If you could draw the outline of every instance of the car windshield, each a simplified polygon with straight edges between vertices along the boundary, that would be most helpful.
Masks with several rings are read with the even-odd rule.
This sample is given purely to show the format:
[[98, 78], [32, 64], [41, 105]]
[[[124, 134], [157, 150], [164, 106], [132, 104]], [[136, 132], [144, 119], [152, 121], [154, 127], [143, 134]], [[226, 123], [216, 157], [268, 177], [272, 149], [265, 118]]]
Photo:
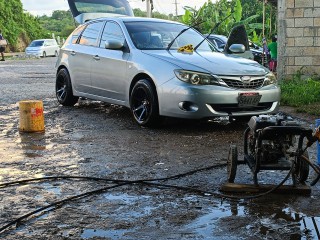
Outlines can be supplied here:
[[28, 46], [32, 47], [36, 47], [43, 46], [44, 42], [45, 41], [32, 41], [34, 42], [30, 42], [32, 43]]
[[[132, 40], [134, 44], [138, 49], [145, 50], [162, 50], [167, 48], [171, 41], [175, 40], [174, 41], [170, 49], [179, 49], [179, 48], [190, 44], [194, 47], [198, 45], [203, 39], [203, 36], [193, 29], [191, 28], [186, 31], [179, 36], [177, 35], [183, 30], [189, 27], [181, 24], [177, 24], [165, 22], [146, 22], [142, 21], [140, 22], [125, 22], [126, 27]], [[197, 51], [209, 51], [211, 52], [216, 51], [213, 45], [208, 41], [204, 41], [197, 49]], [[176, 40], [176, 36], [178, 36]]]
[[112, 0], [96, 1], [80, 0], [76, 0], [75, 3], [76, 8], [79, 13], [110, 13], [126, 15], [131, 15], [130, 12], [130, 8], [127, 1], [123, 0], [118, 0], [116, 1]]

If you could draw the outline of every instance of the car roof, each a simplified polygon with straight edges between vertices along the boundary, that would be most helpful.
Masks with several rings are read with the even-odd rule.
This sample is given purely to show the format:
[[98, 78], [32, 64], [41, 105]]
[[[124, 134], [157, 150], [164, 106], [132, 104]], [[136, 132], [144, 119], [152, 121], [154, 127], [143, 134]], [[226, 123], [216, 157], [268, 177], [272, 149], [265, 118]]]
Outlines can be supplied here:
[[153, 18], [139, 17], [121, 16], [116, 16], [114, 17], [105, 17], [89, 20], [91, 21], [85, 22], [87, 23], [102, 20], [110, 20], [124, 22], [160, 22], [171, 23], [181, 25], [185, 25], [183, 24], [178, 22], [162, 19]]
[[55, 39], [36, 39], [32, 41], [40, 41], [53, 40], [55, 41]]
[[[212, 34], [211, 33], [209, 37], [213, 37], [221, 39], [227, 39], [228, 37], [224, 35]], [[207, 36], [210, 34], [205, 34], [203, 35]]]

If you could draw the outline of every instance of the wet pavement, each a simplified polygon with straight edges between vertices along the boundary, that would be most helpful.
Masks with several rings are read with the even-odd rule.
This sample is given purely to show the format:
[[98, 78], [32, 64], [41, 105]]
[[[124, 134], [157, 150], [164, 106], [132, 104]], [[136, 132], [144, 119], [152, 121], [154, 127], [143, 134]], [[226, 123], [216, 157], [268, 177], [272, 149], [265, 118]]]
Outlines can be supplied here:
[[[55, 78], [54, 66], [55, 58], [44, 59], [9, 60], [0, 64], [0, 121], [0, 184], [25, 179], [55, 176], [81, 176], [133, 181], [141, 179], [164, 178], [206, 167], [218, 165], [226, 162], [230, 144], [237, 144], [239, 151], [239, 158], [243, 157], [243, 134], [247, 123], [230, 123], [225, 119], [207, 122], [199, 121], [168, 120], [162, 128], [156, 129], [141, 128], [134, 123], [128, 109], [95, 101], [82, 100], [74, 107], [62, 107], [57, 103], [54, 92]], [[203, 193], [208, 192], [222, 193], [218, 190], [227, 180], [227, 167], [213, 167], [186, 176], [156, 183], [199, 189], [204, 192], [180, 190], [174, 187], [139, 184], [129, 184], [120, 186], [48, 209], [32, 216], [0, 233], [0, 239], [191, 239], [318, 239], [320, 223], [319, 184], [311, 188], [311, 196], [271, 194], [257, 199], [236, 201]], [[39, 208], [72, 196], [102, 188], [114, 187], [116, 183], [102, 181], [71, 179], [56, 179], [9, 186], [0, 189], [0, 228], [11, 221]], [[19, 133], [19, 116], [18, 101], [29, 100], [42, 100], [44, 105], [45, 133]], [[278, 183], [287, 175], [286, 171], [266, 171], [259, 174], [260, 183]], [[240, 165], [237, 172], [236, 183], [252, 183], [252, 176], [248, 167]], [[314, 128], [314, 119], [300, 119], [305, 126]], [[316, 161], [316, 150], [314, 145], [309, 152], [310, 159]], [[307, 184], [314, 180], [314, 173], [311, 171]]]

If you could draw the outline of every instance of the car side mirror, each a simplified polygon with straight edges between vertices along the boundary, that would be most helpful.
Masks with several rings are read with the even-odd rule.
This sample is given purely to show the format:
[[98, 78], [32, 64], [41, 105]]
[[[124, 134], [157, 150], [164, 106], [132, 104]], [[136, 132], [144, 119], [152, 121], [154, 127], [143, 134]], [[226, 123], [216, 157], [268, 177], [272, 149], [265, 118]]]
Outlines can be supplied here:
[[242, 44], [232, 44], [229, 48], [229, 50], [233, 53], [244, 53], [245, 51], [245, 46]]
[[124, 48], [124, 42], [119, 40], [108, 40], [106, 41], [105, 42], [105, 48], [107, 49], [116, 50], [120, 50]]

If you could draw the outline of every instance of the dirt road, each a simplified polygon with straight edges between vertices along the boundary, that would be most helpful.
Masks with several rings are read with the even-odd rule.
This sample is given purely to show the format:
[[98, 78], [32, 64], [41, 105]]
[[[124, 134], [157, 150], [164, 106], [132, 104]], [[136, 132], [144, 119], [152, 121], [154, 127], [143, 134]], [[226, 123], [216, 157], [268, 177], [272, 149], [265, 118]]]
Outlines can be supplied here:
[[[141, 179], [164, 178], [206, 167], [225, 163], [230, 144], [236, 144], [240, 150], [239, 158], [243, 157], [243, 134], [247, 123], [230, 123], [226, 120], [206, 122], [194, 121], [170, 120], [160, 129], [141, 128], [134, 123], [128, 109], [95, 101], [82, 100], [74, 107], [63, 107], [57, 104], [54, 91], [55, 79], [55, 58], [25, 60], [9, 60], [0, 64], [0, 110], [1, 114], [0, 151], [0, 183], [10, 182], [25, 179], [53, 176], [82, 176], [134, 181]], [[98, 194], [93, 194], [52, 208], [32, 216], [0, 233], [0, 238], [9, 240], [22, 239], [182, 239], [318, 239], [320, 223], [319, 184], [312, 188], [312, 196], [280, 195], [274, 194], [248, 201], [233, 201], [202, 192], [219, 192], [220, 186], [226, 182], [227, 172], [225, 167], [218, 167], [158, 183], [200, 189], [202, 193], [169, 187], [141, 184], [127, 184], [116, 187], [116, 183], [89, 180], [61, 179], [10, 186], [0, 189], [0, 228], [11, 221], [39, 208], [75, 195], [103, 188], [114, 187]], [[19, 120], [18, 102], [27, 99], [42, 100], [44, 104], [45, 118], [45, 133], [30, 134], [18, 132]], [[261, 183], [279, 182], [286, 176], [287, 172], [274, 171], [261, 174]], [[247, 166], [239, 166], [235, 182], [251, 182], [252, 174]], [[304, 124], [313, 128], [313, 119], [304, 119]], [[315, 160], [315, 146], [309, 152], [311, 160]], [[312, 170], [307, 184], [314, 178]]]

